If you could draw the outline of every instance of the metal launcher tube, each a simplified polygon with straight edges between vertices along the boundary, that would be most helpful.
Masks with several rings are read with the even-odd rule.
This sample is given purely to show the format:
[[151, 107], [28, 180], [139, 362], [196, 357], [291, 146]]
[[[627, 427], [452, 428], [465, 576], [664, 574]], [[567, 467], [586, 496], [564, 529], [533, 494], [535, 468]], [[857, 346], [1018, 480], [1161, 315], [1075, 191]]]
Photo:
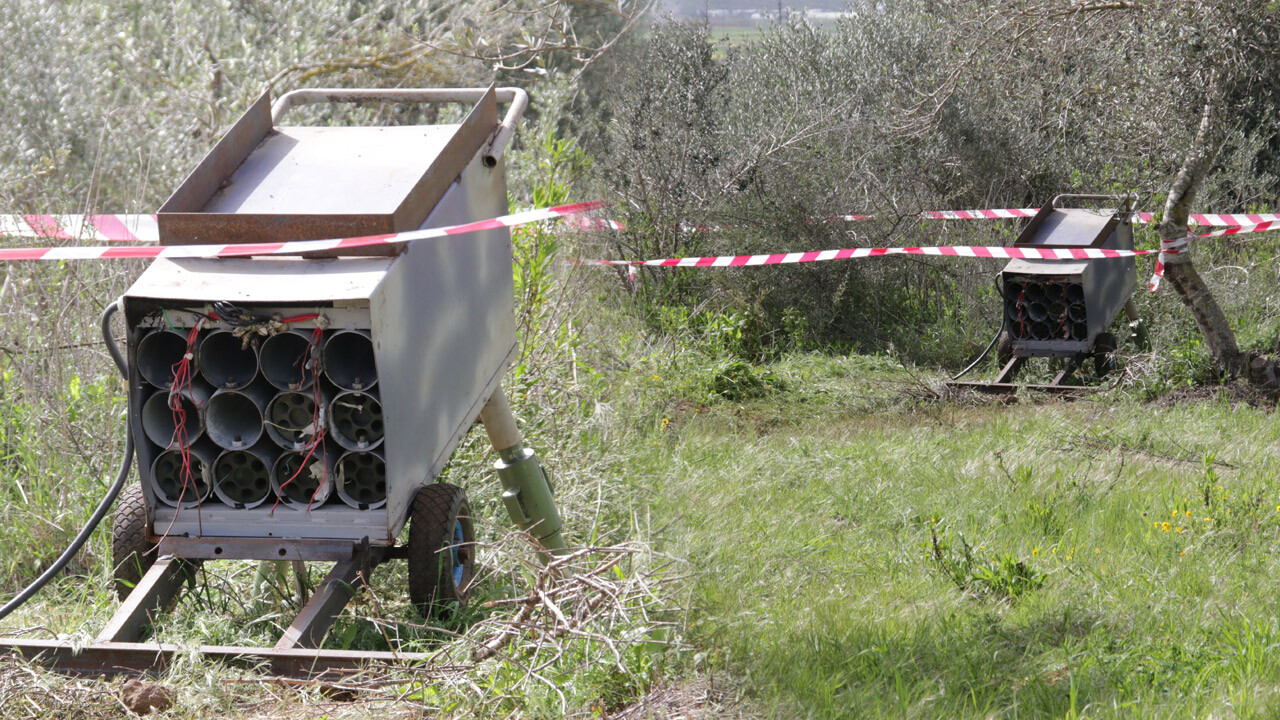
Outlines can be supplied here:
[[201, 373], [208, 382], [220, 389], [235, 389], [248, 386], [258, 376], [259, 362], [255, 348], [230, 331], [218, 330], [205, 337], [201, 343], [199, 355]]

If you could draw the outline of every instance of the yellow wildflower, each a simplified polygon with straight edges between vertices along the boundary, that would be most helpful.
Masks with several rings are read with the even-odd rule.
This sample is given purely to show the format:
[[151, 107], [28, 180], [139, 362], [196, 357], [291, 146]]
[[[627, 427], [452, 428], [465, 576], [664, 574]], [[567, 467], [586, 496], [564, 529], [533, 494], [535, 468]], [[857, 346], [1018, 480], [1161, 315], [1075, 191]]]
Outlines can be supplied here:
[[1039, 552], [1039, 548], [1035, 548], [1031, 551], [1033, 556], [1038, 556], [1040, 551]]
[[1170, 523], [1166, 521], [1162, 523], [1162, 530], [1167, 532], [1171, 529]]

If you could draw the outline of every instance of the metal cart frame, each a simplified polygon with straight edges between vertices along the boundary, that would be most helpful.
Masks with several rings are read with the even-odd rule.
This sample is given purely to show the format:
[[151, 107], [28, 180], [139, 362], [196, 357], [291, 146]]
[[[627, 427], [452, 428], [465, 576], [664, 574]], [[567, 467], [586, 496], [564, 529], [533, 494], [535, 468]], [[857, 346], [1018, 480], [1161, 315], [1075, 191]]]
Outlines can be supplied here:
[[[168, 244], [299, 240], [417, 229], [488, 217], [506, 205], [505, 180], [466, 191], [467, 177], [502, 177], [502, 154], [527, 105], [527, 95], [517, 88], [487, 89], [304, 90], [287, 93], [272, 107], [266, 94], [245, 113], [162, 208], [158, 217], [162, 241]], [[322, 639], [350, 599], [367, 583], [377, 565], [410, 556], [410, 548], [394, 543], [409, 514], [402, 499], [380, 535], [359, 538], [159, 535], [148, 525], [147, 539], [158, 555], [93, 642], [83, 645], [72, 641], [0, 638], [0, 647], [58, 670], [94, 674], [159, 670], [190, 647], [144, 640], [154, 618], [175, 602], [201, 562], [225, 559], [333, 563], [330, 571], [272, 648], [199, 645], [197, 651], [205, 657], [259, 666], [276, 675], [307, 678], [333, 677], [382, 664], [425, 663], [430, 656], [419, 653], [319, 650]], [[477, 103], [420, 176], [401, 173], [403, 202], [381, 205], [370, 213], [332, 212], [318, 215], [300, 210], [253, 185], [291, 180], [273, 146], [295, 142], [274, 125], [294, 106], [324, 102]], [[473, 423], [483, 424], [498, 457], [495, 468], [503, 487], [503, 501], [517, 527], [530, 533], [550, 553], [566, 547], [549, 480], [534, 452], [526, 448], [500, 382], [514, 348], [514, 318], [501, 319], [493, 307], [511, 309], [509, 251], [498, 252], [507, 229], [495, 227], [462, 250], [467, 269], [480, 268], [495, 279], [468, 298], [506, 291], [506, 305], [478, 306], [472, 299], [473, 322], [497, 322], [487, 332], [510, 335], [511, 348], [491, 340], [475, 358], [496, 367], [496, 375], [484, 377], [478, 400], [458, 398], [451, 406], [462, 421], [436, 440], [445, 460]], [[202, 297], [190, 287], [194, 274], [212, 267], [218, 272], [281, 267], [282, 260], [158, 261], [147, 271], [160, 276], [147, 287], [173, 285], [177, 297]], [[440, 263], [439, 256], [411, 245], [390, 248], [399, 257], [336, 261], [418, 269]], [[419, 300], [419, 291], [399, 284], [386, 292], [401, 304]], [[409, 465], [426, 470], [428, 483], [444, 462], [438, 458], [429, 470], [421, 460]], [[137, 381], [136, 353], [130, 352], [131, 389]], [[510, 103], [504, 120], [497, 122], [497, 101]], [[311, 155], [295, 164], [326, 163], [326, 157]], [[351, 306], [352, 298], [334, 303], [335, 313]]]

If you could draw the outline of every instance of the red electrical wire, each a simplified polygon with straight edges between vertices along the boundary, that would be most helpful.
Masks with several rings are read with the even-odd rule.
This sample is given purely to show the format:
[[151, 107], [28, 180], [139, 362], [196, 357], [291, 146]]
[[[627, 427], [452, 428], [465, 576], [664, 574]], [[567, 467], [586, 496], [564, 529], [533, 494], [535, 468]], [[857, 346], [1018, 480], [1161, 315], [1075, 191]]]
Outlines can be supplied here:
[[[318, 366], [320, 354], [319, 347], [324, 328], [317, 324], [310, 337], [309, 350], [300, 357], [299, 363], [303, 365], [304, 378], [309, 367], [312, 374], [313, 406], [312, 438], [308, 444], [305, 454], [299, 467], [288, 480], [280, 485], [280, 493], [270, 511], [272, 515], [283, 498], [286, 487], [296, 480], [308, 467], [308, 461], [313, 457], [317, 447], [321, 447], [322, 472], [327, 472], [327, 451], [324, 447], [324, 431], [320, 423], [322, 413], [323, 401], [319, 378]], [[320, 488], [324, 483], [323, 475], [307, 504], [308, 512]], [[302, 319], [287, 318], [280, 322], [302, 322]], [[299, 318], [314, 319], [319, 317], [317, 313], [310, 316], [295, 316]]]
[[[184, 385], [194, 404], [192, 368], [195, 348], [203, 319], [199, 319], [188, 333], [185, 350], [181, 359], [172, 367], [173, 379], [169, 392], [168, 402], [174, 424], [174, 431], [166, 450], [173, 449], [175, 442], [182, 457], [181, 466], [182, 485], [173, 519], [163, 535], [167, 536], [176, 520], [189, 486], [195, 486], [192, 477], [191, 443], [187, 432], [186, 423], [187, 414], [183, 402], [182, 390]], [[197, 495], [197, 512], [199, 532], [203, 535], [201, 506], [202, 500], [199, 496], [198, 490], [193, 487]]]

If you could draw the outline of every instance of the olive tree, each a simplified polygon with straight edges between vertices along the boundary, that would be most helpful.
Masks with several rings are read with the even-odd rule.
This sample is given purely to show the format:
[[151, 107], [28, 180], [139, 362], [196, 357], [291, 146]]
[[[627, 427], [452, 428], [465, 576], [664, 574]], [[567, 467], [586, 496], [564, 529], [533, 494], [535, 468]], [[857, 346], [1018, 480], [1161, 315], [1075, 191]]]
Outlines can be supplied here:
[[[1158, 232], [1166, 247], [1177, 247], [1188, 234], [1188, 215], [1210, 180], [1224, 170], [1229, 155], [1245, 153], [1256, 181], [1213, 196], [1215, 201], [1239, 204], [1275, 197], [1275, 150], [1280, 137], [1275, 121], [1280, 104], [1280, 18], [1273, 3], [1245, 0], [1214, 2], [1178, 0], [1081, 1], [1035, 5], [1019, 2], [964, 3], [950, 6], [954, 28], [946, 52], [954, 58], [953, 69], [903, 113], [902, 131], [921, 138], [939, 123], [937, 113], [962, 92], [1003, 97], [1011, 123], [1039, 139], [1047, 151], [1067, 140], [1104, 160], [1126, 162], [1140, 172], [1129, 175], [1139, 185], [1161, 184], [1165, 199]], [[1242, 352], [1228, 318], [1195, 265], [1195, 241], [1163, 257], [1167, 281], [1188, 308], [1218, 371], [1272, 387], [1278, 384], [1276, 362], [1257, 352]]]

